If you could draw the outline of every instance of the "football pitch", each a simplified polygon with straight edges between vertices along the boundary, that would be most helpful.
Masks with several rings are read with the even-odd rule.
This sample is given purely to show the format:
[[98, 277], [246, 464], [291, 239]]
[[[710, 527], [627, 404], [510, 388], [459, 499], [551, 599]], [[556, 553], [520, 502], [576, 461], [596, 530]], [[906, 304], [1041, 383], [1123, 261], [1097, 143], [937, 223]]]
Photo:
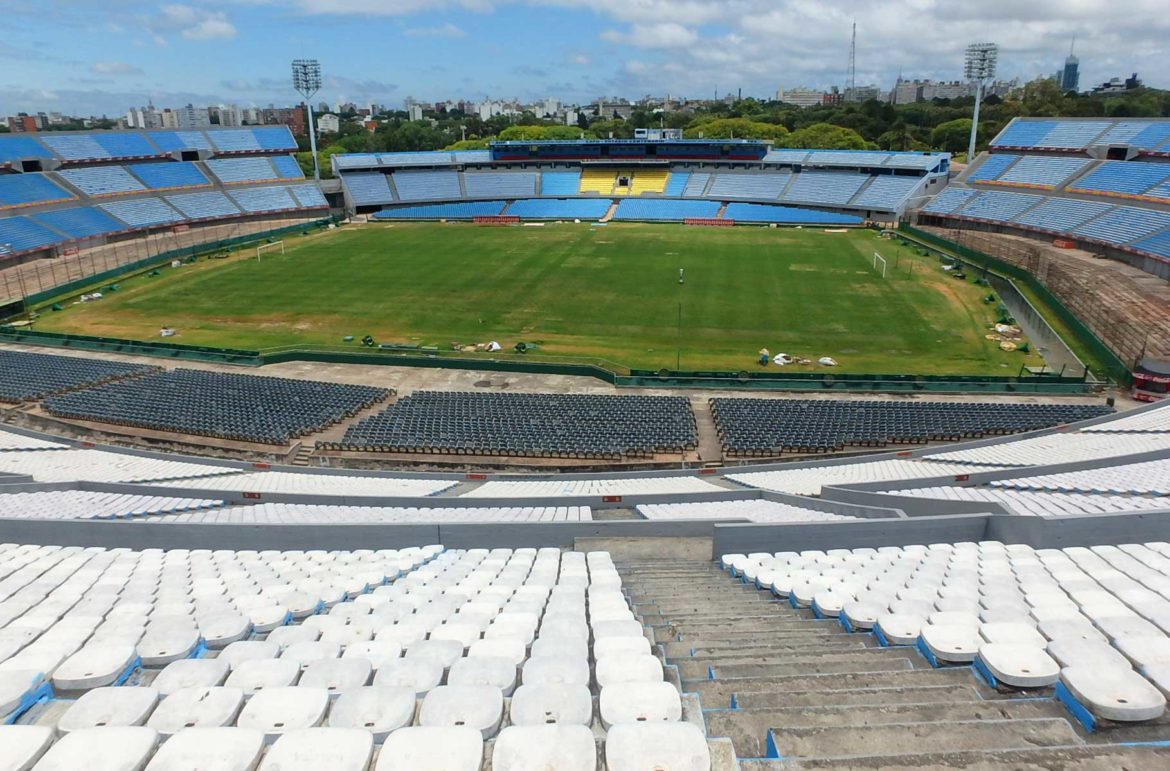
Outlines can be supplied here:
[[[38, 330], [158, 341], [161, 326], [176, 329], [175, 343], [254, 349], [306, 345], [356, 349], [367, 334], [377, 342], [439, 347], [443, 352], [496, 340], [509, 356], [518, 341], [536, 345], [527, 358], [603, 363], [615, 368], [754, 371], [760, 348], [814, 360], [826, 355], [837, 360], [841, 372], [916, 374], [1015, 375], [1023, 364], [1040, 364], [1037, 355], [1002, 351], [987, 336], [997, 304], [983, 302], [990, 289], [947, 275], [936, 258], [925, 257], [867, 230], [830, 233], [819, 229], [715, 228], [633, 224], [552, 224], [542, 227], [479, 227], [468, 224], [395, 223], [345, 227], [329, 233], [287, 240], [285, 253], [268, 249], [258, 262], [253, 249], [129, 279], [99, 300], [44, 313], [35, 325]], [[875, 250], [888, 261], [886, 277], [872, 266]], [[790, 366], [797, 371], [824, 369], [815, 364]]]

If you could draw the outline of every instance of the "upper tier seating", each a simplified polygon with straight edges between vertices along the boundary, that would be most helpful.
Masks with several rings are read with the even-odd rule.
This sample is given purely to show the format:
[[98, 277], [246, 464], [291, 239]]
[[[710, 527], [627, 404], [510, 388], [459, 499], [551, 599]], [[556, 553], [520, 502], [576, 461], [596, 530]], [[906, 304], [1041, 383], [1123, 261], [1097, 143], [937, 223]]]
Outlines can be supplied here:
[[546, 171], [541, 174], [541, 196], [572, 196], [577, 195], [580, 184], [580, 171]]
[[715, 218], [720, 210], [719, 201], [676, 200], [668, 199], [623, 199], [618, 206], [613, 219], [622, 220], [679, 221], [689, 218]]
[[1170, 230], [1157, 235], [1137, 241], [1132, 243], [1132, 247], [1141, 251], [1164, 257], [1170, 257]]
[[1110, 414], [1113, 409], [1101, 406], [1012, 403], [979, 403], [810, 400], [798, 399], [770, 400], [717, 398], [710, 401], [712, 412], [725, 452], [740, 455], [774, 455], [781, 452], [841, 450], [846, 446], [883, 446], [890, 443], [921, 443], [955, 438], [1023, 432]]
[[106, 196], [145, 191], [145, 186], [131, 175], [126, 169], [120, 166], [95, 166], [70, 169], [63, 169], [58, 172], [59, 176], [85, 194], [91, 196]]
[[925, 213], [946, 214], [955, 213], [965, 205], [978, 191], [969, 188], [947, 187], [934, 197], [923, 210]]
[[211, 159], [206, 162], [209, 169], [224, 184], [244, 183], [280, 179], [270, 160], [266, 158], [230, 158], [228, 159]]
[[124, 230], [126, 226], [97, 208], [82, 206], [43, 212], [33, 215], [33, 219], [56, 230], [71, 239], [83, 239]]
[[754, 173], [732, 174], [716, 174], [708, 194], [712, 198], [726, 199], [731, 198], [741, 198], [771, 200], [777, 199], [788, 184], [791, 175], [782, 173]]
[[862, 460], [855, 462], [823, 466], [784, 468], [770, 470], [727, 474], [725, 478], [745, 486], [790, 494], [819, 496], [823, 486], [830, 486], [915, 479], [941, 478], [993, 470], [1000, 467], [975, 465], [967, 463], [925, 462], [913, 460]]
[[634, 173], [628, 194], [636, 196], [649, 193], [661, 195], [665, 190], [669, 177], [669, 172], [665, 169], [650, 169], [639, 169]]
[[239, 129], [226, 129], [207, 133], [214, 148], [220, 152], [254, 152], [263, 149], [255, 133], [250, 129], [243, 128]]
[[897, 210], [905, 203], [908, 198], [923, 182], [922, 177], [888, 176], [879, 176], [873, 178], [869, 185], [851, 202], [852, 206], [861, 208]]
[[1052, 197], [1044, 200], [1040, 205], [1015, 218], [1016, 223], [1055, 233], [1067, 233], [1085, 222], [1110, 210], [1111, 206], [1105, 203]]
[[1017, 439], [985, 446], [953, 450], [941, 450], [925, 456], [926, 461], [955, 462], [976, 465], [986, 464], [993, 467], [1048, 465], [1102, 459], [1170, 449], [1170, 433], [1142, 433], [1068, 432]]
[[48, 246], [62, 240], [61, 236], [27, 216], [14, 216], [0, 219], [0, 249], [8, 253], [16, 253]]
[[737, 202], [728, 204], [722, 218], [740, 222], [753, 222], [787, 224], [858, 225], [864, 221], [858, 216], [776, 205]]
[[690, 172], [682, 171], [672, 171], [670, 175], [662, 195], [673, 197], [679, 197], [683, 196], [686, 186], [690, 178]]
[[355, 206], [377, 205], [390, 203], [394, 201], [394, 196], [389, 186], [387, 175], [381, 172], [355, 172], [344, 174], [343, 180], [353, 202]]
[[1089, 165], [1090, 160], [1075, 158], [1056, 158], [1041, 156], [1025, 156], [994, 180], [997, 183], [1050, 189], [1054, 188], [1070, 177], [1080, 172]]
[[888, 491], [888, 495], [955, 501], [985, 502], [998, 504], [1017, 514], [1024, 516], [1054, 517], [1077, 516], [1164, 509], [1168, 502], [1142, 497], [1103, 494], [1053, 493], [979, 487], [938, 486], [892, 490]]
[[478, 216], [495, 216], [500, 214], [506, 203], [501, 200], [495, 201], [480, 201], [444, 203], [399, 207], [384, 209], [374, 214], [374, 219], [472, 219]]
[[298, 162], [293, 156], [285, 155], [276, 156], [271, 159], [274, 167], [279, 177], [285, 179], [304, 179], [305, 175]]
[[1159, 211], [1130, 207], [1117, 207], [1111, 211], [1074, 229], [1072, 233], [1077, 236], [1113, 244], [1122, 244], [1142, 239], [1170, 227], [1170, 214]]
[[1021, 156], [1010, 154], [995, 154], [987, 157], [967, 179], [968, 182], [988, 181], [997, 179], [1008, 169], [1019, 160]]
[[185, 131], [181, 130], [175, 131], [166, 130], [148, 132], [151, 139], [163, 152], [170, 152], [182, 150], [209, 150], [213, 149], [205, 134], [199, 131]]
[[1133, 161], [1106, 161], [1097, 168], [1068, 187], [1069, 192], [1139, 198], [1170, 178], [1170, 164]]
[[463, 197], [458, 172], [452, 171], [414, 171], [410, 172], [396, 172], [393, 176], [393, 183], [397, 191], [399, 200], [406, 201], [441, 200], [457, 200]]
[[690, 198], [702, 197], [712, 175], [704, 172], [692, 172], [689, 177], [683, 190], [682, 196]]
[[287, 187], [279, 186], [269, 187], [251, 188], [232, 190], [229, 194], [237, 205], [246, 213], [255, 213], [271, 211], [281, 211], [300, 208], [299, 203], [291, 195]]
[[412, 152], [382, 153], [377, 155], [378, 162], [385, 166], [412, 166], [446, 164], [451, 161], [451, 153], [444, 151], [425, 152]]
[[515, 201], [509, 205], [506, 214], [526, 219], [569, 219], [598, 220], [606, 214], [611, 204], [609, 199], [526, 199]]
[[287, 188], [299, 205], [304, 208], [323, 208], [328, 206], [328, 202], [321, 190], [316, 184], [310, 183], [296, 185], [291, 185]]
[[1060, 492], [1103, 493], [1133, 495], [1170, 496], [1170, 458], [1127, 464], [1110, 464], [1096, 468], [1082, 470], [994, 480], [988, 483], [993, 487]]
[[208, 465], [203, 463], [130, 455], [87, 449], [67, 449], [49, 451], [0, 453], [0, 473], [29, 475], [38, 482], [52, 483], [61, 482], [142, 483], [169, 480], [186, 480], [200, 477], [236, 474], [240, 471], [233, 467]]
[[665, 477], [625, 478], [606, 477], [590, 479], [561, 479], [522, 481], [488, 481], [464, 494], [462, 498], [514, 498], [547, 497], [612, 496], [657, 494], [681, 494], [718, 492], [723, 489], [694, 476], [670, 476]]
[[537, 174], [533, 172], [468, 172], [463, 175], [467, 198], [507, 199], [533, 197], [536, 193]]
[[210, 182], [196, 164], [191, 162], [134, 163], [125, 167], [150, 189], [159, 190], [192, 187], [199, 187], [210, 186]]
[[100, 208], [132, 227], [144, 227], [180, 221], [184, 218], [159, 198], [138, 198], [140, 199], [116, 201], [100, 204]]
[[589, 167], [580, 172], [580, 194], [611, 195], [617, 180], [617, 173], [612, 170], [600, 169]]
[[42, 398], [48, 395], [128, 377], [147, 374], [158, 368], [107, 360], [40, 354], [0, 349], [0, 402], [18, 402]]
[[781, 523], [849, 521], [857, 518], [794, 505], [766, 500], [736, 500], [697, 503], [643, 504], [637, 506], [638, 513], [648, 520], [741, 520], [759, 523]]
[[456, 485], [454, 480], [377, 476], [337, 475], [310, 472], [263, 471], [205, 478], [184, 483], [184, 488], [220, 491], [247, 491], [278, 494], [304, 494], [352, 497], [426, 497], [436, 495]]
[[806, 172], [796, 174], [784, 197], [785, 201], [821, 204], [828, 205], [846, 205], [868, 178], [864, 175], [839, 172]]
[[47, 176], [41, 173], [29, 173], [25, 174], [0, 174], [0, 209], [21, 207], [75, 199], [74, 195], [59, 187]]
[[[276, 503], [218, 508], [205, 507], [184, 512], [150, 516], [150, 524], [208, 524], [217, 525], [234, 524], [257, 525], [290, 524], [299, 525], [414, 524], [475, 524], [541, 522], [588, 522], [592, 520], [591, 508], [587, 506], [491, 506], [486, 503], [481, 506], [462, 506], [454, 508], [389, 506], [329, 505], [290, 503]], [[215, 479], [199, 480], [210, 483]]]
[[33, 137], [7, 134], [2, 134], [0, 138], [0, 167], [27, 158], [46, 158], [51, 157], [51, 153]]
[[[250, 130], [261, 149], [268, 151], [278, 150], [283, 151], [297, 151], [297, 142], [293, 139], [290, 129], [286, 126], [268, 126], [266, 127], [255, 127]], [[219, 132], [209, 132], [209, 137], [216, 138]]]
[[224, 193], [217, 191], [204, 192], [166, 196], [165, 200], [189, 219], [193, 220], [221, 218], [239, 216], [240, 210]]
[[1170, 140], [1170, 121], [1123, 121], [1116, 123], [1097, 140], [1097, 144], [1104, 145], [1128, 145], [1142, 149], [1151, 150], [1164, 144]]
[[78, 161], [153, 157], [161, 154], [160, 149], [156, 147], [143, 135], [136, 133], [108, 133], [97, 132], [86, 134], [45, 133], [40, 140], [66, 161]]
[[962, 207], [961, 216], [985, 220], [1006, 222], [1013, 219], [1044, 200], [1043, 196], [1032, 194], [991, 191], [979, 193]]
[[1112, 126], [1112, 122], [1095, 120], [1064, 120], [1048, 119], [1042, 120], [1016, 119], [991, 142], [992, 147], [1014, 147], [1064, 149], [1072, 150], [1085, 148]]
[[377, 451], [462, 453], [466, 454], [577, 457], [651, 456], [657, 452], [677, 452], [696, 443], [695, 421], [685, 398], [677, 397], [524, 394], [520, 393], [473, 393], [420, 391], [399, 400], [383, 412], [348, 427], [342, 445], [351, 449], [366, 448]]
[[327, 426], [385, 399], [389, 392], [371, 387], [178, 369], [46, 399], [44, 408], [53, 415], [193, 434], [272, 444], [284, 444], [296, 437]]
[[157, 495], [62, 490], [0, 494], [0, 506], [6, 518], [49, 520], [109, 519], [180, 513], [223, 507], [223, 501], [214, 499], [180, 498]]

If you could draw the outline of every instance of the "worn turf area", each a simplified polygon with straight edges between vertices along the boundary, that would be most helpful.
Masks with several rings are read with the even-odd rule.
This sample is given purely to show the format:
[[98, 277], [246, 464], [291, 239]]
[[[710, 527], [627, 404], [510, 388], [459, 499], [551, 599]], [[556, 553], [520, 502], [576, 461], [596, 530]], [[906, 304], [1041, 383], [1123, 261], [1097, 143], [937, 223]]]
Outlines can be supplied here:
[[[164, 324], [179, 330], [174, 342], [253, 349], [299, 344], [343, 346], [342, 337], [372, 335], [377, 341], [441, 346], [497, 341], [509, 351], [518, 340], [538, 344], [539, 351], [528, 356], [567, 357], [646, 369], [754, 370], [759, 348], [812, 358], [834, 356], [843, 372], [926, 374], [1015, 375], [1023, 363], [1039, 364], [1038, 357], [1001, 351], [986, 337], [996, 306], [982, 302], [989, 289], [947, 276], [935, 259], [923, 257], [865, 230], [831, 234], [818, 229], [716, 228], [631, 224], [516, 227], [402, 223], [348, 227], [326, 235], [288, 240], [285, 255], [269, 250], [258, 263], [253, 251], [130, 279], [101, 300], [42, 315], [39, 330], [155, 340]], [[883, 279], [871, 264], [875, 249], [888, 259], [889, 274]]]

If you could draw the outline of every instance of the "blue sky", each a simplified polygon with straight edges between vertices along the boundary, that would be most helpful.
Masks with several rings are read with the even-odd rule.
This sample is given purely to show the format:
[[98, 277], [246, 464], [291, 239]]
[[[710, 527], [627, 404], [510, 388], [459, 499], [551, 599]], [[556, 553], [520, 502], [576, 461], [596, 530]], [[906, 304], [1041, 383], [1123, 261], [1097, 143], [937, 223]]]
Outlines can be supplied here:
[[858, 21], [858, 81], [889, 87], [900, 71], [907, 77], [959, 78], [964, 43], [987, 39], [1001, 44], [1000, 76], [1029, 78], [1058, 69], [1075, 34], [1082, 65], [1082, 86], [1137, 71], [1150, 86], [1170, 87], [1170, 71], [1165, 67], [1170, 20], [1164, 0], [1127, 0], [1122, 14], [1110, 0], [840, 0], [831, 4], [809, 0], [275, 0], [204, 1], [158, 4], [129, 0], [0, 0], [5, 29], [0, 41], [0, 116], [28, 110], [118, 114], [151, 98], [159, 107], [186, 103], [285, 104], [295, 100], [288, 83], [289, 60], [302, 56], [321, 59], [326, 85], [318, 99], [401, 104], [404, 99], [556, 98], [574, 103], [605, 95], [670, 94], [701, 97], [742, 88], [745, 95], [771, 96], [779, 86], [827, 86], [844, 82], [851, 20]]

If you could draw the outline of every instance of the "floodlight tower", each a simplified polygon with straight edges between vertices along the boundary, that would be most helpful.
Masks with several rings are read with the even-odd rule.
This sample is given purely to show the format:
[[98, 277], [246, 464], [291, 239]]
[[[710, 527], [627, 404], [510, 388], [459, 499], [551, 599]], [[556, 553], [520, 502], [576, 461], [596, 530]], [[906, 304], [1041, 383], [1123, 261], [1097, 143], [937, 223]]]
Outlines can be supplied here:
[[993, 43], [975, 43], [967, 46], [965, 61], [965, 78], [976, 85], [975, 102], [967, 158], [967, 164], [971, 163], [974, 157], [982, 96], [985, 82], [994, 78], [996, 69], [998, 53], [998, 46]]
[[319, 182], [320, 178], [315, 128], [313, 117], [312, 98], [320, 89], [322, 84], [320, 64], [318, 60], [312, 59], [298, 59], [292, 61], [292, 82], [294, 89], [304, 98], [308, 115], [308, 125], [314, 173], [314, 179]]

